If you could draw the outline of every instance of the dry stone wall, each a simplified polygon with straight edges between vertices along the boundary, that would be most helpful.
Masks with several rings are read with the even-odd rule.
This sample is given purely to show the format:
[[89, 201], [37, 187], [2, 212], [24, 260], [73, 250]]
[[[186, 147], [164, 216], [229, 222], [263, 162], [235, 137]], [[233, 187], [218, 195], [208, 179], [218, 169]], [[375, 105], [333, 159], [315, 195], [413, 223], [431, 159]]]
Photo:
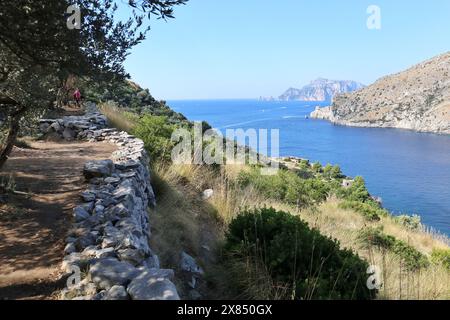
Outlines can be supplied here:
[[41, 119], [41, 130], [45, 133], [56, 133], [66, 139], [84, 139], [94, 142], [106, 142], [115, 144], [118, 148], [109, 159], [86, 162], [83, 173], [89, 184], [87, 189], [80, 194], [83, 203], [73, 209], [73, 226], [66, 240], [65, 255], [62, 266], [63, 270], [69, 274], [68, 285], [61, 294], [61, 299], [127, 300], [125, 299], [146, 300], [173, 300], [180, 299], [173, 281], [174, 270], [160, 268], [158, 256], [152, 251], [149, 245], [150, 233], [149, 206], [155, 205], [155, 198], [150, 182], [149, 159], [144, 147], [143, 141], [127, 133], [108, 128], [106, 118], [97, 111], [94, 104], [88, 104], [86, 115], [77, 117], [73, 116], [55, 120], [49, 119]]

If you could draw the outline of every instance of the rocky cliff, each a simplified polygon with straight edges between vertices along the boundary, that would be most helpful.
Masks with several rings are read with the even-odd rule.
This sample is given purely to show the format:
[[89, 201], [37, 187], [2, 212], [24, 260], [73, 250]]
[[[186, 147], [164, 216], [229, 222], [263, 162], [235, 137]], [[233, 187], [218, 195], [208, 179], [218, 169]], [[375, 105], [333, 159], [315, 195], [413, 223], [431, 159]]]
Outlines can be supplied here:
[[332, 121], [334, 120], [332, 111], [331, 106], [327, 106], [329, 107], [316, 107], [316, 108], [310, 115], [311, 118], [315, 119], [319, 119]]
[[407, 129], [424, 132], [450, 134], [450, 52], [448, 52], [412, 67], [405, 71], [382, 78], [370, 86], [351, 94], [345, 94], [335, 97], [334, 102], [331, 108], [312, 112], [311, 117], [325, 118], [338, 124], [354, 126], [375, 127], [389, 127]]
[[304, 101], [327, 102], [331, 102], [336, 95], [344, 93], [351, 92], [358, 90], [365, 86], [361, 84], [353, 81], [344, 81], [330, 80], [320, 78], [316, 80], [305, 86], [301, 89], [291, 88], [289, 89], [279, 97], [280, 100], [287, 101]]

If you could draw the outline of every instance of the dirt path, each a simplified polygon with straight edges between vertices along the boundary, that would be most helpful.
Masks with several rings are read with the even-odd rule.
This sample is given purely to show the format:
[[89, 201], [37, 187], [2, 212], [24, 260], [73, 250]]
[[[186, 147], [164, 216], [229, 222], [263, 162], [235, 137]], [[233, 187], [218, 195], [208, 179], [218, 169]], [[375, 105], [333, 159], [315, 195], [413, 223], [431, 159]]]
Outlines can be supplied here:
[[55, 291], [65, 286], [64, 279], [61, 279], [60, 266], [63, 257], [64, 241], [67, 231], [70, 226], [72, 209], [79, 200], [79, 193], [86, 187], [82, 174], [82, 169], [85, 162], [89, 160], [108, 158], [115, 149], [113, 145], [105, 143], [70, 142], [47, 142], [41, 141], [31, 143], [32, 149], [23, 149], [15, 148], [4, 169], [0, 174], [3, 178], [12, 174], [15, 179], [17, 191], [25, 192], [29, 195], [10, 195], [6, 204], [0, 204], [0, 299], [45, 299], [52, 298]]

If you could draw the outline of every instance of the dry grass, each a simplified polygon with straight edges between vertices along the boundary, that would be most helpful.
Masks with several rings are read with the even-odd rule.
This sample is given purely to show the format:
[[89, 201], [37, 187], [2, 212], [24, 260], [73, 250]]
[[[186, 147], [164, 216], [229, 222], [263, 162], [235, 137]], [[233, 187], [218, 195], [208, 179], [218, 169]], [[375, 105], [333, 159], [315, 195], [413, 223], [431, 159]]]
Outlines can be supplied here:
[[[189, 289], [186, 284], [189, 279], [182, 279], [183, 274], [179, 268], [180, 254], [184, 251], [195, 258], [197, 262], [207, 273], [208, 278], [210, 271], [217, 270], [216, 259], [222, 238], [223, 233], [222, 226], [217, 219], [218, 215], [216, 210], [207, 202], [202, 200], [202, 186], [207, 184], [199, 180], [201, 169], [178, 166], [154, 165], [152, 182], [157, 198], [157, 206], [151, 213], [152, 231], [151, 246], [160, 257], [162, 267], [175, 269], [178, 278], [176, 282], [180, 295], [184, 298], [189, 298]], [[205, 281], [198, 281], [197, 289], [205, 299], [221, 298], [219, 293], [212, 290], [207, 286]]]
[[[345, 210], [338, 207], [339, 201], [335, 199], [330, 199], [317, 208], [300, 211], [296, 208], [279, 202], [262, 198], [252, 187], [242, 190], [236, 186], [234, 182], [239, 172], [246, 167], [224, 166], [216, 172], [204, 167], [186, 166], [173, 166], [168, 170], [164, 170], [164, 178], [172, 185], [183, 185], [193, 192], [190, 196], [198, 197], [197, 203], [184, 203], [184, 209], [178, 209], [186, 213], [174, 217], [174, 222], [180, 229], [182, 241], [186, 243], [194, 243], [199, 240], [194, 238], [200, 226], [192, 219], [186, 219], [185, 215], [193, 208], [201, 208], [206, 202], [211, 206], [205, 211], [217, 215], [223, 227], [216, 228], [215, 232], [220, 232], [215, 236], [218, 240], [223, 237], [223, 231], [228, 223], [244, 208], [269, 206], [298, 215], [323, 234], [337, 239], [343, 247], [352, 249], [367, 260], [370, 264], [378, 266], [381, 270], [384, 285], [380, 291], [379, 299], [450, 299], [450, 274], [443, 267], [436, 265], [431, 265], [427, 269], [416, 272], [409, 272], [402, 265], [398, 257], [392, 253], [380, 251], [377, 247], [366, 248], [358, 239], [359, 230], [372, 226], [383, 226], [384, 232], [404, 241], [428, 256], [434, 248], [448, 248], [445, 242], [441, 240], [433, 234], [422, 230], [413, 231], [399, 224], [391, 217], [384, 218], [379, 222], [369, 222], [360, 214], [351, 210]], [[246, 296], [287, 298], [287, 294], [282, 287], [274, 286], [265, 272], [254, 273], [257, 264], [252, 264], [247, 261], [236, 261], [236, 268], [243, 268], [247, 271], [248, 279], [242, 285], [247, 288]], [[214, 195], [206, 201], [202, 201], [200, 197], [202, 191], [208, 188], [214, 189]], [[220, 282], [225, 280], [227, 275], [216, 275], [216, 280]], [[185, 198], [188, 194], [184, 193], [178, 196]], [[183, 208], [176, 200], [177, 208]], [[192, 239], [186, 240], [186, 234]], [[179, 236], [172, 234], [175, 238]]]
[[131, 133], [136, 125], [136, 118], [131, 114], [126, 113], [121, 110], [116, 106], [110, 103], [103, 103], [99, 105], [100, 111], [107, 117], [109, 125], [118, 129], [126, 132]]
[[[215, 280], [219, 282], [223, 297], [232, 294], [232, 298], [247, 300], [289, 300], [293, 298], [292, 285], [283, 283], [275, 283], [268, 270], [259, 260], [254, 258], [251, 254], [243, 255], [240, 252], [215, 270], [216, 276]], [[238, 283], [238, 288], [235, 287]]]
[[317, 228], [324, 234], [338, 239], [343, 247], [351, 248], [364, 258], [372, 265], [378, 266], [381, 270], [384, 285], [379, 294], [379, 299], [450, 299], [450, 273], [441, 266], [437, 265], [431, 265], [425, 270], [411, 272], [406, 270], [397, 256], [391, 253], [382, 251], [375, 247], [365, 248], [358, 239], [358, 231], [369, 226], [383, 226], [384, 232], [404, 241], [428, 256], [434, 248], [448, 248], [445, 243], [438, 239], [434, 238], [433, 234], [422, 231], [412, 231], [398, 224], [391, 218], [384, 218], [380, 223], [369, 223], [359, 214], [350, 210], [339, 209], [337, 200], [330, 200], [320, 206], [317, 211], [312, 212], [309, 210], [297, 213], [312, 226]]
[[425, 228], [421, 230], [411, 230], [400, 225], [391, 217], [387, 217], [382, 219], [382, 223], [384, 227], [385, 232], [395, 237], [408, 243], [416, 248], [420, 251], [426, 254], [430, 254], [434, 248], [441, 249], [448, 248], [448, 238], [440, 234], [436, 233]]

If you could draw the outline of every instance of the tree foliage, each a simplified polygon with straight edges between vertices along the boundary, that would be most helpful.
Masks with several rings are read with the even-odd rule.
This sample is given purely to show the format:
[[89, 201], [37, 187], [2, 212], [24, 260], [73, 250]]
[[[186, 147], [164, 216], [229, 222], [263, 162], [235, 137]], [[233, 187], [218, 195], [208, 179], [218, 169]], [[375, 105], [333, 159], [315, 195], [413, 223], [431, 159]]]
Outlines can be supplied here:
[[173, 146], [173, 142], [171, 140], [171, 136], [174, 129], [174, 126], [168, 124], [166, 116], [155, 116], [145, 115], [139, 119], [136, 127], [133, 132], [138, 137], [144, 141], [146, 149], [149, 151], [151, 160], [156, 161], [156, 160], [163, 161], [170, 161], [171, 150]]
[[143, 40], [149, 29], [144, 23], [145, 19], [154, 16], [165, 19], [173, 17], [173, 7], [187, 2], [187, 0], [151, 0], [129, 1], [128, 5], [132, 8], [130, 16], [124, 20], [119, 19], [117, 0], [80, 0], [76, 2], [80, 9], [82, 19], [80, 29], [71, 29], [67, 27], [68, 8], [72, 3], [66, 0], [48, 0], [44, 1], [24, 0], [3, 0], [0, 9], [0, 121], [2, 129], [6, 128], [6, 137], [0, 151], [0, 169], [6, 160], [17, 134], [20, 121], [27, 114], [39, 112], [52, 107], [63, 85], [69, 76], [73, 75], [96, 81], [108, 81], [127, 77], [123, 63], [131, 48]]
[[255, 188], [263, 195], [276, 200], [285, 201], [290, 204], [297, 206], [299, 208], [303, 208], [323, 202], [328, 196], [330, 191], [330, 187], [322, 177], [303, 178], [303, 174], [299, 174], [293, 171], [282, 169], [278, 171], [276, 175], [262, 175], [260, 169], [256, 167], [249, 170], [240, 172], [238, 179], [238, 183], [243, 187], [251, 186]]

